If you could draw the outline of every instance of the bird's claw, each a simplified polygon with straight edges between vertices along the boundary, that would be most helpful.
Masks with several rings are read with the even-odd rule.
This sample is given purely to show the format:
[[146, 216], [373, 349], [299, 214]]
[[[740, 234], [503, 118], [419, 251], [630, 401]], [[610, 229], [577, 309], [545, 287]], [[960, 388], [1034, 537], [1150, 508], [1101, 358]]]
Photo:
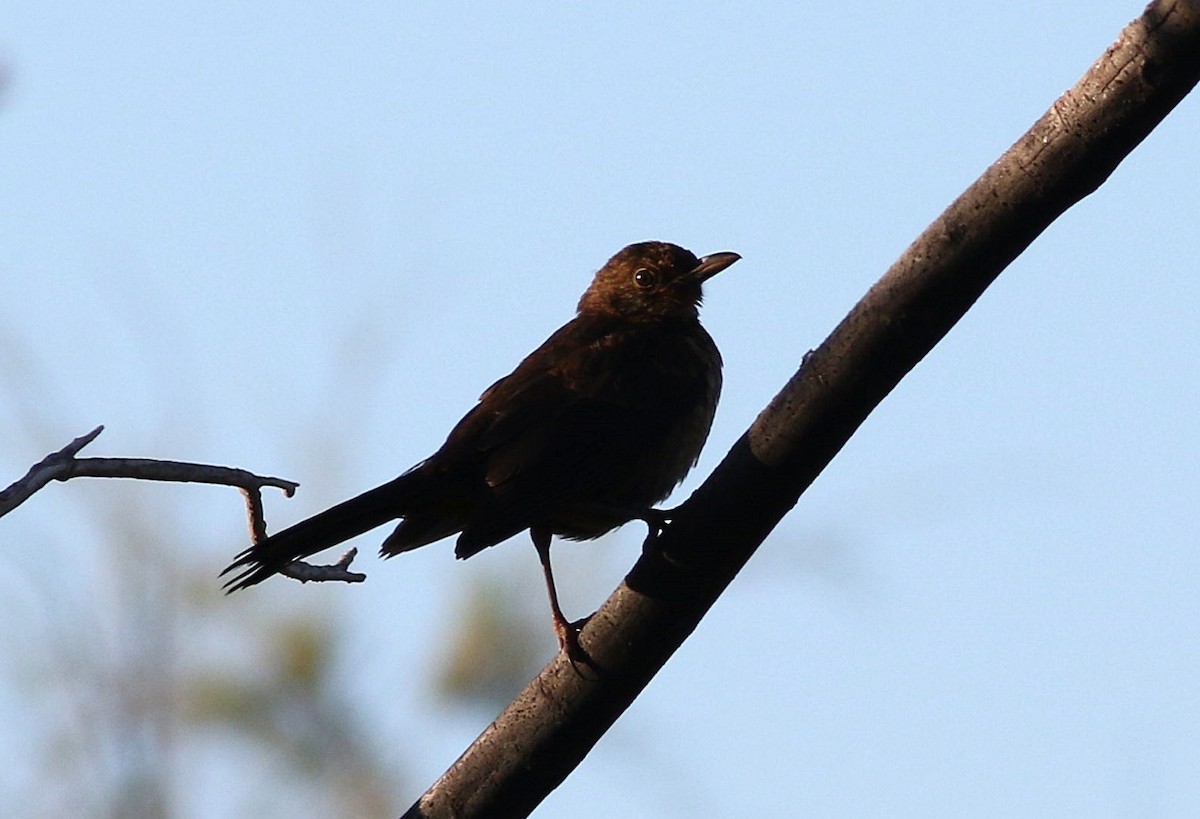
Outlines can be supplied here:
[[555, 629], [561, 651], [573, 662], [586, 660], [587, 656], [579, 643], [579, 635], [582, 629], [590, 620], [592, 614], [578, 620], [571, 622], [564, 620], [555, 620]]
[[657, 543], [659, 537], [665, 529], [672, 517], [673, 510], [648, 509], [640, 515], [639, 519], [646, 523], [648, 530], [647, 535], [643, 542], [642, 549], [643, 555], [652, 554]]

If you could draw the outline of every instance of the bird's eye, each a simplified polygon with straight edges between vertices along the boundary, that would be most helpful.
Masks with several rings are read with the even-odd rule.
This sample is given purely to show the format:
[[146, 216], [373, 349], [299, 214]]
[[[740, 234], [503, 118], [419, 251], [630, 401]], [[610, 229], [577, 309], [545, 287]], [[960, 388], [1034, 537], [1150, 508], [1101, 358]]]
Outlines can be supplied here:
[[634, 282], [639, 288], [646, 289], [654, 286], [657, 282], [657, 275], [652, 271], [646, 268], [638, 268], [633, 275]]

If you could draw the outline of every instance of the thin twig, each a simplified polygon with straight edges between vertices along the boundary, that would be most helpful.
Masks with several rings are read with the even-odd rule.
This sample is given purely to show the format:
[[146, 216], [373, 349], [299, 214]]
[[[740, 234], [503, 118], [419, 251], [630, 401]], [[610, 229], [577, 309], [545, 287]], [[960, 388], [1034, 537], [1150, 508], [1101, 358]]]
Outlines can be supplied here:
[[267, 486], [278, 488], [291, 498], [300, 484], [274, 477], [256, 475], [243, 469], [185, 462], [134, 458], [76, 458], [77, 453], [101, 433], [105, 427], [99, 426], [31, 467], [27, 474], [0, 493], [0, 518], [20, 505], [53, 480], [64, 481], [79, 477], [119, 478], [175, 482], [191, 482], [238, 487], [256, 492]]
[[21, 478], [0, 493], [0, 517], [15, 508], [52, 480], [57, 479], [68, 470], [76, 454], [99, 435], [105, 428], [101, 425], [85, 435], [77, 438], [58, 451], [51, 454], [35, 465]]
[[[279, 570], [280, 574], [300, 581], [302, 583], [335, 581], [352, 583], [363, 582], [366, 578], [365, 574], [347, 571], [349, 566], [357, 554], [357, 549], [352, 548], [335, 563], [330, 565], [313, 565], [300, 560], [292, 561]], [[242, 487], [242, 492], [245, 499], [252, 544], [257, 544], [268, 537], [267, 533], [261, 493], [257, 487]]]
[[303, 583], [312, 581], [316, 582], [337, 581], [351, 583], [363, 582], [366, 578], [366, 574], [348, 571], [348, 568], [357, 554], [357, 548], [350, 548], [336, 563], [329, 565], [314, 565], [298, 560], [287, 564], [279, 570], [280, 574], [297, 580]]
[[[285, 479], [258, 475], [239, 468], [166, 460], [127, 458], [76, 458], [77, 454], [104, 430], [103, 424], [48, 456], [31, 468], [27, 474], [0, 493], [0, 518], [20, 505], [53, 480], [64, 481], [79, 477], [117, 478], [174, 482], [189, 482], [238, 487], [245, 499], [252, 542], [257, 543], [267, 537], [261, 492], [263, 487], [279, 488], [288, 498], [293, 496], [299, 484]], [[367, 575], [347, 570], [358, 550], [352, 549], [334, 564], [325, 566], [295, 561], [282, 569], [280, 573], [303, 582], [337, 581], [353, 583], [365, 581]]]
[[[99, 436], [104, 429], [102, 424], [35, 464], [24, 476], [0, 493], [0, 518], [14, 509], [52, 481], [64, 481], [80, 477], [115, 478], [175, 482], [190, 482], [237, 487], [242, 491], [246, 504], [252, 543], [267, 538], [261, 491], [264, 487], [278, 488], [291, 498], [300, 484], [271, 476], [260, 476], [243, 469], [178, 461], [132, 458], [76, 458], [79, 452]], [[352, 549], [336, 563], [328, 566], [316, 566], [297, 561], [284, 568], [280, 573], [303, 582], [321, 581], [363, 582], [365, 575], [347, 570], [357, 551]]]

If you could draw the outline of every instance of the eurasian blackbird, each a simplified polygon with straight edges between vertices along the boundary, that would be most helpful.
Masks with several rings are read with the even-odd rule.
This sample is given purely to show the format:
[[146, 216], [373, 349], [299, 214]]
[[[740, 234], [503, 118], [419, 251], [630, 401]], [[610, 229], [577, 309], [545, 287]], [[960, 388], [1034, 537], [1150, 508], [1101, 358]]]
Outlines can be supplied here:
[[578, 540], [595, 538], [633, 519], [645, 520], [653, 538], [670, 515], [652, 507], [666, 497], [696, 463], [713, 421], [721, 386], [721, 356], [698, 318], [703, 283], [741, 258], [728, 251], [699, 258], [684, 248], [664, 242], [641, 242], [622, 249], [601, 268], [579, 302], [576, 316], [524, 359], [513, 372], [494, 383], [449, 434], [441, 449], [397, 478], [264, 539], [240, 554], [222, 574], [241, 569], [225, 586], [231, 591], [257, 584], [289, 564], [398, 518], [401, 522], [380, 547], [387, 557], [458, 534], [455, 555], [465, 559], [528, 528], [542, 564], [560, 647], [573, 649], [578, 630], [561, 614], [548, 555], [552, 535]]

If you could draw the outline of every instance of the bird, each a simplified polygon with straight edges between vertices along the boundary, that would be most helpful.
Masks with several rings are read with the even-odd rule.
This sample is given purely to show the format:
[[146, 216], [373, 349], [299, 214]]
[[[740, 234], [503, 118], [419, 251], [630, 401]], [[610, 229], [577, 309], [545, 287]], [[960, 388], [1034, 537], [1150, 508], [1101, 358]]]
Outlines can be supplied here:
[[579, 624], [568, 621], [560, 607], [549, 556], [553, 535], [572, 540], [592, 540], [634, 519], [647, 523], [649, 544], [669, 521], [670, 512], [656, 508], [696, 465], [713, 421], [722, 385], [722, 360], [716, 344], [698, 321], [704, 282], [742, 258], [735, 252], [721, 252], [699, 257], [676, 244], [648, 240], [622, 248], [600, 268], [578, 302], [576, 315], [521, 361], [511, 373], [492, 384], [452, 429], [440, 449], [392, 480], [252, 544], [220, 574], [235, 573], [224, 585], [228, 593], [258, 584], [283, 567], [396, 519], [400, 522], [382, 544], [380, 552], [386, 558], [456, 535], [455, 556], [463, 560], [528, 529], [541, 563], [560, 650], [577, 651]]

